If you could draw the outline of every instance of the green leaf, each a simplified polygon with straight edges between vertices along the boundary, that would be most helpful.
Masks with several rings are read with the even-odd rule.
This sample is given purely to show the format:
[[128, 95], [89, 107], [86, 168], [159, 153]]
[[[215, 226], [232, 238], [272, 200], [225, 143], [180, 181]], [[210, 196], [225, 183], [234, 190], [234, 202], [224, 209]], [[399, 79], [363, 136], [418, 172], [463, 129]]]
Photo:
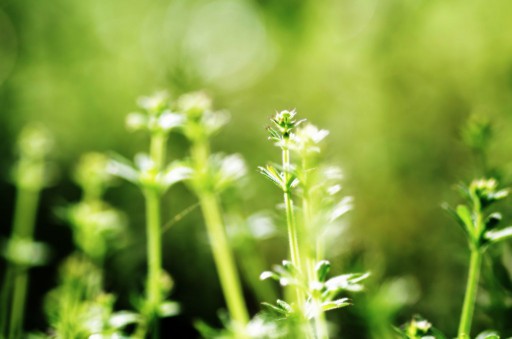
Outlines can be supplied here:
[[501, 241], [511, 238], [512, 238], [512, 226], [499, 230], [491, 230], [486, 232], [485, 234], [485, 238], [491, 242], [495, 243]]
[[325, 283], [326, 288], [331, 292], [335, 292], [341, 290], [346, 290], [354, 292], [358, 292], [364, 289], [362, 284], [358, 283], [365, 279], [371, 274], [367, 273], [353, 273], [351, 274], [346, 274], [337, 276], [330, 279]]
[[318, 262], [315, 268], [315, 269], [317, 276], [318, 281], [323, 282], [325, 281], [329, 272], [331, 267], [330, 262], [326, 260], [321, 260], [323, 261]]
[[113, 175], [124, 179], [135, 184], [137, 184], [139, 180], [139, 172], [132, 165], [129, 160], [117, 154], [112, 154], [110, 160], [107, 165], [107, 172]]
[[456, 209], [456, 212], [459, 218], [461, 219], [465, 226], [467, 231], [469, 234], [473, 234], [474, 227], [472, 218], [471, 213], [469, 209], [466, 205], [458, 205]]
[[174, 316], [180, 313], [180, 307], [179, 303], [171, 301], [166, 301], [162, 303], [161, 303], [158, 309], [158, 315], [161, 317], [169, 317]]
[[265, 280], [271, 278], [277, 280], [281, 279], [280, 278], [280, 276], [274, 272], [270, 271], [265, 271], [261, 273], [259, 278], [261, 279], [259, 280]]
[[123, 328], [128, 325], [138, 323], [141, 319], [140, 315], [134, 312], [124, 311], [120, 311], [112, 314], [109, 320], [109, 324], [112, 328], [116, 329], [120, 329]]
[[291, 305], [286, 302], [282, 300], [278, 299], [276, 302], [282, 309], [286, 311], [287, 314], [293, 313], [293, 309]]
[[495, 331], [491, 330], [486, 330], [478, 335], [475, 339], [500, 339], [500, 338], [499, 334]]
[[342, 298], [332, 301], [330, 301], [322, 303], [322, 309], [323, 311], [327, 311], [344, 307], [351, 305], [351, 303], [349, 299], [347, 298]]
[[280, 174], [277, 171], [273, 166], [267, 164], [266, 168], [261, 166], [257, 167], [261, 174], [262, 174], [270, 180], [276, 185], [280, 188], [282, 189], [284, 188], [284, 184]]
[[490, 230], [495, 228], [499, 223], [502, 219], [502, 215], [500, 213], [496, 212], [491, 214], [486, 218], [485, 223], [486, 229]]

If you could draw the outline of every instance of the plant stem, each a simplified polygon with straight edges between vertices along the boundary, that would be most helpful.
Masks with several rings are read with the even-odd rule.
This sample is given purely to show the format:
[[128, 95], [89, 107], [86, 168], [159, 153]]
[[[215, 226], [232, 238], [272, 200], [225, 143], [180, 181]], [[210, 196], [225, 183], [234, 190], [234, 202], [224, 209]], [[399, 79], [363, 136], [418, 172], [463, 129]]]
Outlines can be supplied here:
[[161, 302], [160, 278], [162, 274], [161, 270], [162, 260], [162, 249], [160, 231], [161, 220], [160, 211], [160, 198], [158, 193], [154, 190], [146, 190], [145, 194], [146, 210], [147, 234], [147, 250], [148, 266], [147, 289], [147, 298], [150, 306], [150, 316], [149, 323], [152, 324], [153, 331], [153, 337], [158, 338], [158, 324], [156, 320], [156, 312]]
[[[284, 192], [284, 201], [286, 214], [288, 237], [290, 249], [290, 253], [292, 264], [299, 270], [303, 270], [304, 266], [301, 259], [300, 247], [298, 235], [297, 224], [295, 218], [293, 206], [293, 202], [289, 185], [291, 170], [289, 150], [288, 148], [282, 148], [282, 162], [284, 174], [284, 181], [286, 186]], [[298, 307], [302, 312], [305, 299], [305, 295], [301, 288], [297, 286], [295, 290], [296, 296], [296, 302]]]
[[477, 292], [479, 278], [482, 259], [482, 253], [480, 249], [476, 248], [471, 250], [470, 264], [468, 277], [466, 290], [458, 332], [458, 339], [466, 339], [470, 338], [471, 325]]
[[[162, 275], [162, 252], [161, 229], [161, 210], [160, 201], [161, 195], [157, 188], [151, 187], [145, 187], [144, 193], [146, 212], [147, 248], [148, 274], [146, 288], [146, 296], [148, 304], [146, 323], [143, 328], [139, 328], [138, 333], [146, 333], [147, 327], [151, 328], [151, 333], [153, 338], [159, 338], [159, 328], [157, 311], [162, 301], [161, 298], [160, 280]], [[166, 145], [167, 137], [163, 134], [153, 134], [151, 137], [150, 150], [150, 157], [154, 164], [155, 178], [162, 169], [165, 159]]]
[[[315, 260], [322, 260], [316, 256], [318, 256], [318, 251], [317, 246], [319, 241], [317, 232], [310, 233], [314, 226], [312, 217], [308, 176], [308, 164], [306, 156], [302, 157], [302, 187], [303, 191], [302, 200], [303, 224], [302, 229], [302, 254], [306, 249], [306, 261], [307, 283], [309, 283], [316, 280], [314, 266], [315, 268]], [[328, 331], [324, 311], [318, 311], [315, 316], [314, 322], [315, 338], [318, 339], [328, 339]], [[314, 246], [311, 246], [306, 243], [305, 239], [315, 239]], [[314, 300], [315, 304], [320, 302], [318, 300]]]
[[212, 248], [215, 263], [218, 270], [220, 280], [224, 295], [226, 299], [227, 306], [233, 320], [236, 322], [237, 328], [244, 328], [249, 320], [248, 314], [244, 300], [239, 278], [236, 269], [235, 263], [225, 232], [220, 210], [219, 204], [215, 195], [209, 192], [202, 192], [199, 197]]
[[[214, 260], [218, 273], [221, 286], [231, 318], [235, 323], [235, 330], [237, 333], [237, 339], [246, 337], [242, 331], [249, 321], [249, 317], [242, 290], [233, 254], [228, 241], [221, 212], [220, 205], [216, 196], [207, 185], [205, 186], [200, 185], [195, 187], [196, 193], [198, 195], [201, 207], [212, 249]], [[199, 139], [194, 142], [191, 150], [191, 154], [200, 179], [199, 180], [207, 178], [209, 155], [210, 154], [208, 142], [204, 139]]]
[[[33, 238], [37, 208], [39, 202], [39, 197], [40, 189], [19, 186], [18, 191], [15, 210], [14, 221], [12, 236], [19, 239], [31, 241]], [[26, 267], [22, 267], [14, 264], [9, 264], [12, 273], [13, 282], [12, 286], [11, 315], [9, 329], [9, 338], [15, 339], [20, 337], [22, 333], [26, 294], [28, 283], [28, 272]]]

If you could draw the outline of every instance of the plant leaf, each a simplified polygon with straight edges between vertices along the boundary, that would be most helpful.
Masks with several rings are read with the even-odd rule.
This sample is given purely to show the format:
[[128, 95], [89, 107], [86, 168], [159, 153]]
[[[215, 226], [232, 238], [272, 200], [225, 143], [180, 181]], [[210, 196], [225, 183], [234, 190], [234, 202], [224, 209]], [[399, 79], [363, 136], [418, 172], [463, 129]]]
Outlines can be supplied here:
[[511, 238], [512, 238], [512, 226], [499, 230], [491, 230], [486, 232], [485, 234], [485, 238], [494, 243], [505, 240]]
[[162, 303], [161, 303], [158, 309], [158, 315], [161, 317], [169, 317], [174, 316], [180, 313], [180, 307], [179, 303], [171, 301], [166, 301]]
[[322, 309], [323, 311], [327, 311], [344, 307], [351, 305], [351, 303], [349, 299], [347, 298], [342, 298], [332, 301], [330, 301], [322, 303]]

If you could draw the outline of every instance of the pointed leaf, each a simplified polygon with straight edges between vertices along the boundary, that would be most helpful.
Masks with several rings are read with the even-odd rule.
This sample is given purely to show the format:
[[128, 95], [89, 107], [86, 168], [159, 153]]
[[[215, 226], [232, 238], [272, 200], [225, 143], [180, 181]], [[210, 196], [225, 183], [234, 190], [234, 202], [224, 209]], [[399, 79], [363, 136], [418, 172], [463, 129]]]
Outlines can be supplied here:
[[107, 172], [115, 176], [117, 176], [135, 184], [138, 183], [139, 174], [137, 170], [132, 166], [128, 160], [116, 154], [112, 156], [112, 159], [108, 163], [106, 168]]
[[283, 184], [282, 179], [277, 172], [272, 166], [268, 165], [267, 166], [266, 168], [259, 166], [258, 169], [260, 172], [262, 174], [270, 180], [276, 185], [280, 188], [283, 189]]
[[344, 307], [351, 305], [351, 303], [349, 299], [347, 298], [342, 298], [336, 300], [322, 303], [322, 309], [323, 311], [327, 311]]
[[456, 212], [458, 216], [462, 221], [466, 227], [467, 231], [471, 234], [473, 233], [473, 229], [474, 229], [471, 213], [468, 207], [464, 205], [458, 205], [456, 209]]
[[326, 260], [321, 260], [323, 261], [318, 262], [315, 268], [315, 269], [317, 276], [318, 281], [323, 282], [325, 281], [330, 270], [331, 266], [330, 262]]
[[511, 238], [512, 238], [512, 226], [499, 230], [492, 230], [485, 233], [485, 238], [494, 243], [505, 240]]

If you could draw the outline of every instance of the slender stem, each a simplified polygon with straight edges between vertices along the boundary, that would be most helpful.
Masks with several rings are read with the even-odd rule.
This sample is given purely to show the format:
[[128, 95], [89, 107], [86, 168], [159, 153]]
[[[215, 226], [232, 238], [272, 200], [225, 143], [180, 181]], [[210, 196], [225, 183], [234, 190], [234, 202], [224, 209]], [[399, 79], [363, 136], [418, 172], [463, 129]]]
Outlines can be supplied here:
[[[314, 272], [315, 260], [321, 260], [318, 257], [318, 250], [317, 248], [319, 241], [317, 232], [311, 232], [314, 226], [313, 223], [311, 207], [308, 174], [308, 167], [307, 156], [302, 156], [302, 187], [303, 191], [302, 200], [303, 224], [302, 229], [302, 253], [306, 250], [306, 264], [307, 279], [308, 283], [317, 279]], [[328, 331], [324, 311], [318, 311], [315, 316], [314, 322], [315, 338], [318, 339], [328, 339]], [[305, 240], [307, 239], [314, 239], [316, 240], [313, 246], [308, 245]], [[315, 303], [319, 304], [320, 300], [314, 300]], [[316, 306], [320, 309], [319, 305]]]
[[[288, 148], [282, 148], [282, 162], [284, 173], [284, 179], [286, 187], [284, 193], [284, 201], [286, 213], [287, 227], [290, 250], [291, 261], [297, 269], [302, 270], [304, 266], [302, 263], [301, 257], [299, 240], [297, 226], [294, 213], [293, 202], [290, 189], [288, 186], [291, 170], [290, 157]], [[298, 285], [295, 289], [297, 306], [302, 312], [305, 299], [305, 293]]]
[[199, 197], [203, 214], [211, 244], [215, 263], [218, 271], [222, 289], [226, 300], [227, 306], [233, 320], [236, 322], [237, 328], [244, 328], [249, 320], [248, 314], [244, 300], [239, 278], [237, 273], [234, 259], [225, 232], [220, 210], [219, 204], [215, 195], [209, 192], [202, 192]]
[[160, 280], [162, 273], [162, 251], [160, 227], [161, 223], [160, 208], [160, 198], [158, 193], [153, 190], [147, 190], [145, 193], [147, 232], [147, 250], [148, 266], [147, 289], [147, 299], [149, 303], [149, 310], [150, 314], [149, 321], [153, 328], [153, 337], [157, 338], [158, 328], [158, 324], [156, 320], [156, 311], [161, 302], [161, 297]]
[[[7, 296], [1, 301], [7, 303], [2, 306], [2, 310], [11, 308], [9, 324], [9, 338], [15, 339], [20, 337], [22, 333], [28, 280], [28, 272], [26, 268], [10, 263], [7, 269], [9, 273], [6, 278], [12, 280], [4, 283], [5, 290], [1, 292]], [[19, 186], [16, 201], [12, 235], [13, 238], [21, 239], [31, 241], [33, 237], [37, 208], [39, 201], [39, 197], [40, 189]], [[2, 327], [7, 324], [6, 316], [2, 316]], [[9, 301], [9, 295], [13, 298]]]
[[[217, 269], [221, 286], [231, 318], [235, 323], [235, 330], [237, 333], [237, 337], [244, 338], [245, 336], [242, 331], [249, 321], [249, 317], [246, 305], [244, 299], [242, 289], [233, 254], [226, 235], [220, 207], [217, 197], [210, 191], [210, 187], [199, 184], [195, 188], [200, 201], [201, 208], [211, 245], [215, 264]], [[198, 177], [196, 180], [200, 181], [207, 178], [209, 163], [208, 165], [210, 151], [207, 139], [200, 138], [194, 141], [191, 150], [191, 155], [194, 162]]]
[[477, 292], [479, 278], [482, 259], [482, 252], [478, 249], [472, 249], [471, 252], [469, 272], [468, 277], [466, 290], [458, 332], [458, 339], [466, 339], [470, 338], [470, 335], [472, 320]]
[[14, 280], [14, 268], [12, 264], [7, 264], [6, 270], [2, 287], [0, 299], [0, 307], [1, 305], [0, 314], [0, 339], [3, 339], [7, 338], [7, 332], [8, 328], [7, 324], [8, 322], [9, 306], [11, 303], [11, 297], [12, 299], [11, 291]]
[[10, 325], [9, 338], [15, 339], [17, 338], [21, 338], [23, 326], [23, 318], [25, 307], [26, 292], [28, 283], [28, 278], [27, 269], [19, 267], [14, 282], [14, 286], [12, 306], [11, 313]]
[[[147, 331], [147, 327], [151, 327], [151, 333], [153, 338], [159, 338], [159, 326], [157, 316], [157, 311], [162, 301], [161, 298], [160, 280], [162, 275], [162, 252], [161, 229], [161, 210], [160, 201], [161, 195], [157, 188], [148, 187], [144, 189], [144, 194], [146, 210], [147, 251], [148, 271], [146, 289], [146, 295], [148, 306], [145, 323], [137, 331], [138, 335]], [[150, 151], [150, 156], [154, 164], [155, 178], [162, 169], [165, 159], [167, 135], [163, 134], [154, 134], [151, 136]]]

